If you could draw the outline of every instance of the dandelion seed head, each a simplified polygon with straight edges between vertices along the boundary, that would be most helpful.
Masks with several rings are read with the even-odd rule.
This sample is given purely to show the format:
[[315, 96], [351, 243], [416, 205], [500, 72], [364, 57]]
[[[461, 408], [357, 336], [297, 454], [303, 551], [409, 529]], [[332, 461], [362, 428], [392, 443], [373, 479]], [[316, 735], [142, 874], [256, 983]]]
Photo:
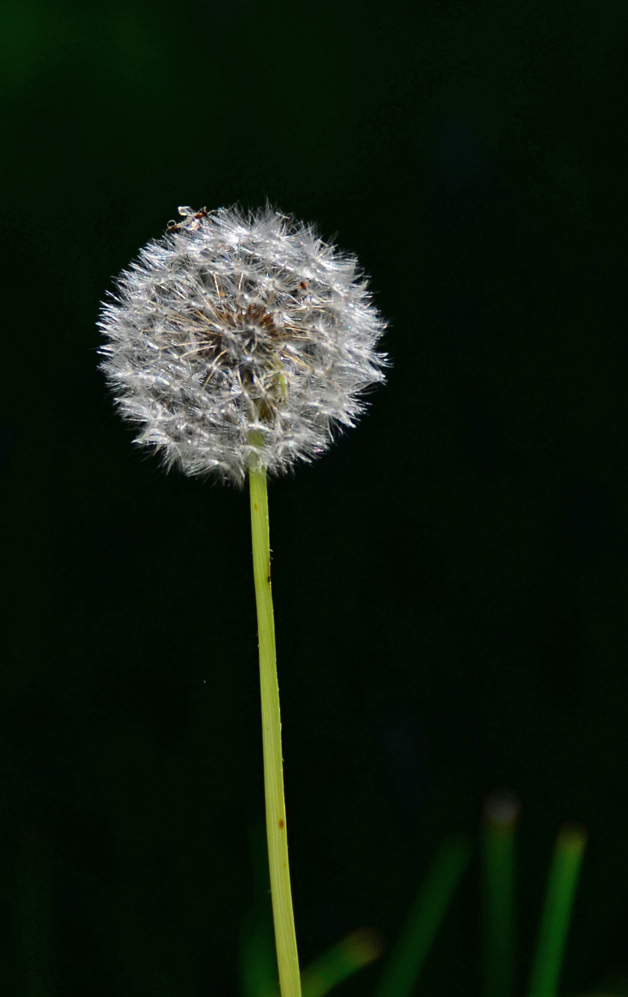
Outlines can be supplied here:
[[386, 324], [374, 305], [356, 258], [322, 241], [313, 229], [267, 207], [249, 215], [232, 208], [197, 212], [182, 206], [178, 223], [171, 222], [162, 238], [147, 243], [134, 263], [117, 278], [116, 290], [102, 307], [98, 325], [106, 338], [101, 366], [123, 416], [140, 427], [136, 442], [158, 451], [167, 467], [177, 467], [190, 475], [213, 475], [243, 485], [253, 456], [272, 474], [286, 471], [298, 460], [310, 460], [326, 451], [336, 430], [353, 426], [365, 407], [364, 391], [384, 380], [385, 354], [375, 350]]

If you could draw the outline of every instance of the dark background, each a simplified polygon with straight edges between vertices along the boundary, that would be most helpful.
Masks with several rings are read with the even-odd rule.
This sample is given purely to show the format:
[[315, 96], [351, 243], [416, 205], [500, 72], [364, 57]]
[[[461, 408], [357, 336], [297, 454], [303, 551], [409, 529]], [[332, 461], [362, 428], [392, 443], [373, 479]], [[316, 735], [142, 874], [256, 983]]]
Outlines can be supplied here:
[[[287, 796], [297, 928], [304, 965], [353, 928], [373, 926], [388, 949], [397, 936], [427, 865], [444, 833], [475, 833], [485, 793], [508, 785], [522, 797], [519, 869], [520, 991], [525, 983], [554, 834], [564, 818], [580, 818], [590, 834], [563, 978], [563, 989], [628, 993], [628, 756], [626, 376], [626, 5], [619, 2], [490, 2], [318, 0], [305, 6], [281, 0], [104, 0], [7, 0], [0, 12], [3, 228], [1, 482], [3, 564], [0, 753], [0, 977], [7, 993], [19, 995], [236, 995], [242, 919], [260, 898], [251, 848], [264, 820], [256, 645], [246, 492], [165, 473], [116, 416], [96, 365], [98, 303], [142, 244], [160, 235], [180, 204], [258, 206], [268, 198], [359, 256], [390, 326], [385, 344], [394, 364], [368, 415], [321, 460], [271, 484], [270, 499]], [[478, 864], [475, 858], [425, 970], [425, 993], [480, 993]], [[380, 970], [377, 962], [342, 986], [345, 997], [372, 994]]]

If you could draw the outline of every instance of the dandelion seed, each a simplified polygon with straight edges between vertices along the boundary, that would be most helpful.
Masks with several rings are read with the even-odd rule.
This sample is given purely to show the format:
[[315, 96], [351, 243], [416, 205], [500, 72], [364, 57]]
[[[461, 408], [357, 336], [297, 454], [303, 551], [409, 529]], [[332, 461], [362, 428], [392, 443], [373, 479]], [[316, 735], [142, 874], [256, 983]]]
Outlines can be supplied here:
[[142, 249], [136, 262], [118, 278], [116, 292], [102, 309], [99, 325], [108, 342], [101, 348], [103, 369], [123, 416], [142, 427], [135, 441], [159, 451], [167, 467], [176, 466], [189, 475], [215, 475], [241, 486], [245, 482], [253, 453], [268, 473], [284, 472], [298, 460], [310, 460], [327, 450], [336, 429], [353, 426], [365, 407], [364, 390], [384, 380], [385, 355], [375, 350], [386, 324], [375, 307], [356, 259], [323, 242], [312, 229], [268, 208], [246, 215], [235, 209], [201, 210], [181, 207], [182, 221], [171, 223], [165, 234]]

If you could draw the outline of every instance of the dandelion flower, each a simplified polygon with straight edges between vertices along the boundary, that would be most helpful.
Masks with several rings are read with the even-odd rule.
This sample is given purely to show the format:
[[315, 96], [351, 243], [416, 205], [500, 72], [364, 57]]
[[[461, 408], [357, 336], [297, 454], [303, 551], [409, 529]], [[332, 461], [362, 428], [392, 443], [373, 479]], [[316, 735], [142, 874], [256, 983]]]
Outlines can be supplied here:
[[326, 450], [336, 429], [352, 426], [365, 407], [364, 391], [382, 380], [386, 357], [375, 349], [386, 325], [374, 306], [356, 259], [323, 242], [311, 228], [267, 208], [246, 216], [236, 209], [200, 210], [178, 208], [183, 221], [171, 223], [164, 235], [141, 250], [138, 260], [119, 276], [116, 292], [102, 309], [99, 325], [107, 340], [102, 367], [116, 395], [121, 414], [141, 427], [136, 441], [160, 452], [167, 466], [177, 466], [190, 475], [214, 475], [241, 486], [249, 479], [253, 565], [258, 624], [266, 818], [270, 881], [281, 997], [301, 997], [301, 985], [289, 870], [273, 604], [271, 588], [267, 475], [288, 470], [296, 460], [309, 460]]
[[385, 355], [375, 350], [386, 324], [375, 307], [356, 259], [321, 240], [311, 227], [287, 218], [268, 207], [247, 216], [235, 208], [197, 211], [182, 206], [180, 223], [171, 223], [165, 234], [142, 249], [137, 260], [118, 278], [116, 292], [102, 308], [99, 325], [106, 338], [102, 366], [123, 416], [142, 427], [135, 441], [159, 451], [167, 467], [176, 466], [191, 476], [212, 474], [241, 486], [245, 481], [253, 454], [268, 473], [284, 472], [298, 460], [310, 460], [326, 450], [336, 429], [352, 426], [365, 407], [364, 390], [384, 379]]

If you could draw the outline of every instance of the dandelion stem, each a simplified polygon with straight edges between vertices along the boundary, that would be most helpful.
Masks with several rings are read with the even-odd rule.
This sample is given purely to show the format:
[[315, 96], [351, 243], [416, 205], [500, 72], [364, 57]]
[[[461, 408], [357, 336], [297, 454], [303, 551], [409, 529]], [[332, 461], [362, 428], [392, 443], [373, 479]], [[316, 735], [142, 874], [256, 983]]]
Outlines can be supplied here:
[[272, 904], [281, 997], [301, 997], [301, 987], [290, 881], [282, 761], [280, 709], [276, 660], [275, 633], [270, 571], [270, 548], [266, 470], [253, 457], [249, 471], [253, 561], [258, 624], [266, 820]]

